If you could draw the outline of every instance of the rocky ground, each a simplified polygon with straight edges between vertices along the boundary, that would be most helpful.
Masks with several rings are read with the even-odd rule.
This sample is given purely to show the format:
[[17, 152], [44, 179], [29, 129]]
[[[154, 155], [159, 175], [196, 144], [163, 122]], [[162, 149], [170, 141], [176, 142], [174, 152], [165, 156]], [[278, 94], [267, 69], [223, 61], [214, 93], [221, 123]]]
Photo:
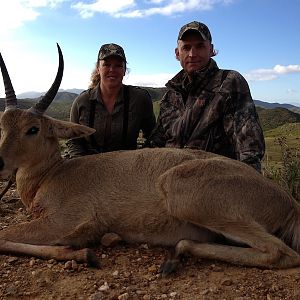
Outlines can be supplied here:
[[[58, 262], [53, 260], [45, 261], [40, 259], [28, 257], [0, 256], [0, 299], [86, 299], [90, 300], [111, 299], [140, 299], [144, 300], [167, 299], [211, 300], [216, 299], [253, 300], [257, 299], [272, 300], [286, 299], [291, 300], [300, 300], [300, 268], [276, 271], [240, 267], [218, 262], [188, 257], [178, 272], [166, 278], [161, 277], [158, 270], [166, 254], [166, 249], [158, 248], [151, 248], [146, 245], [131, 245], [119, 244], [113, 247], [106, 247], [100, 246], [95, 250], [101, 263], [101, 269], [90, 268], [84, 264], [78, 264], [74, 261]], [[11, 188], [0, 202], [0, 230], [12, 224], [30, 220], [31, 216], [24, 209], [14, 188]]]

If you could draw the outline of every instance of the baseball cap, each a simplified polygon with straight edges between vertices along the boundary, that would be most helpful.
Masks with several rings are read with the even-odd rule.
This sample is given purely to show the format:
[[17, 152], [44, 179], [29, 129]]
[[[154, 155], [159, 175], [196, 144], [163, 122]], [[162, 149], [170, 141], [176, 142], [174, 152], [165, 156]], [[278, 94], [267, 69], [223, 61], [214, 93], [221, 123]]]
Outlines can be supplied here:
[[195, 31], [199, 33], [203, 39], [203, 40], [207, 40], [211, 42], [212, 40], [211, 34], [208, 27], [203, 23], [195, 21], [193, 21], [181, 27], [180, 32], [179, 30], [178, 40], [182, 40], [183, 36], [186, 32], [191, 30]]
[[124, 51], [122, 47], [116, 44], [112, 43], [108, 44], [103, 44], [100, 49], [98, 54], [98, 58], [99, 60], [103, 60], [111, 56], [117, 56], [121, 57], [126, 63], [126, 57]]

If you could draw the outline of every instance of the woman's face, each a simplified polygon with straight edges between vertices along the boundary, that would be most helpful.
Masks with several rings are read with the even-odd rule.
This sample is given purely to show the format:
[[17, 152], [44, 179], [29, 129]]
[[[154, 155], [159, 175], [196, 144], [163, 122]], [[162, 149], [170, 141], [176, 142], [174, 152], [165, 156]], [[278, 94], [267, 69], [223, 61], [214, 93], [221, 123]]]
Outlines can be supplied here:
[[122, 83], [123, 78], [125, 74], [126, 68], [125, 61], [124, 63], [123, 59], [117, 56], [110, 56], [104, 60], [100, 60], [98, 66], [98, 72], [100, 76], [101, 80], [101, 85], [109, 88], [118, 87], [123, 84]]

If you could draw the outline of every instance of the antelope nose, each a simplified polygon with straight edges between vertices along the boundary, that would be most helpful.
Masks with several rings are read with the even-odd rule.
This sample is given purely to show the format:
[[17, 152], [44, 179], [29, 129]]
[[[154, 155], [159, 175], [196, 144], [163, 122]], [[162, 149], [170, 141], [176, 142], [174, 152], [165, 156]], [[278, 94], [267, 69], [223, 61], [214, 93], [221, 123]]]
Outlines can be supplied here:
[[1, 156], [0, 158], [0, 170], [3, 170], [4, 164], [3, 158]]

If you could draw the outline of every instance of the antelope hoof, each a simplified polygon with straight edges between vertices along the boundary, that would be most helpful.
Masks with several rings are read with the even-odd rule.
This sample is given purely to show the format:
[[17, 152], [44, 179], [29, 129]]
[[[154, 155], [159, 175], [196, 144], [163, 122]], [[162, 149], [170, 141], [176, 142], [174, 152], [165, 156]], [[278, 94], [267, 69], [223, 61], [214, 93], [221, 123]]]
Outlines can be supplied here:
[[163, 262], [160, 267], [159, 272], [160, 274], [161, 272], [162, 277], [165, 277], [177, 271], [180, 260], [176, 258], [177, 259], [172, 258], [174, 259], [168, 259]]
[[99, 269], [101, 266], [98, 258], [93, 250], [89, 249], [87, 249], [86, 257], [87, 259], [87, 263], [89, 267], [91, 267]]

